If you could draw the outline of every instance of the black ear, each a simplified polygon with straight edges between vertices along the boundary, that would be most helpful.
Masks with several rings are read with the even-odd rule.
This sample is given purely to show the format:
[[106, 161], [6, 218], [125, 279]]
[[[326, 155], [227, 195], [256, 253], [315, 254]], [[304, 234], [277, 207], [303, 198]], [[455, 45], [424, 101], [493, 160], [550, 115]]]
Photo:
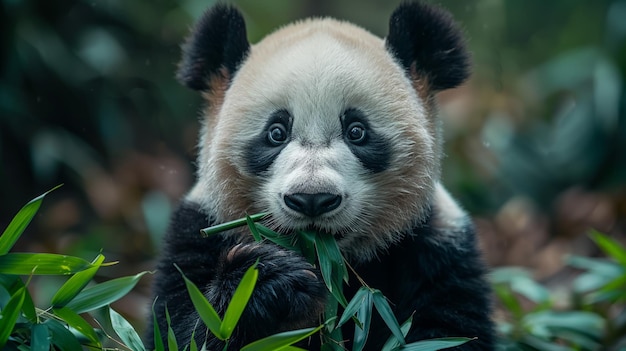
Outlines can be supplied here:
[[[458, 86], [468, 78], [470, 73], [470, 60], [461, 31], [449, 12], [438, 7], [418, 2], [401, 4], [392, 14], [389, 25], [389, 33], [386, 39], [386, 46], [408, 73], [427, 77], [429, 88], [433, 90], [442, 90]], [[416, 72], [411, 72], [412, 68]]]
[[235, 8], [222, 4], [218, 4], [205, 12], [193, 30], [183, 47], [183, 55], [177, 75], [178, 80], [189, 88], [202, 91], [210, 89], [209, 78], [213, 75], [221, 74], [224, 69], [232, 76], [246, 57], [251, 47], [247, 39], [245, 23], [242, 14]]

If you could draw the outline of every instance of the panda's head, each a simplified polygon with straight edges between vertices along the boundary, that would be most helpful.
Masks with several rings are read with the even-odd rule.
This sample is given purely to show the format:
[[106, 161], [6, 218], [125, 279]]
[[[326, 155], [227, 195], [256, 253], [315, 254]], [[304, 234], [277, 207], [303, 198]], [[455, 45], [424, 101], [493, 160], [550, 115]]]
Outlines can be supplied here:
[[259, 212], [269, 212], [268, 225], [282, 233], [305, 229], [321, 230], [334, 234], [346, 255], [367, 258], [401, 237], [402, 233], [424, 219], [428, 214], [439, 175], [441, 148], [434, 98], [436, 92], [459, 85], [468, 77], [468, 56], [459, 30], [447, 12], [421, 3], [402, 4], [391, 16], [388, 37], [381, 39], [354, 25], [330, 19], [310, 19], [286, 26], [251, 47], [248, 43], [243, 18], [235, 8], [219, 5], [205, 12], [186, 44], [178, 77], [188, 87], [202, 92], [207, 104], [203, 114], [204, 123], [200, 144], [198, 182], [187, 198], [201, 203], [220, 222]]

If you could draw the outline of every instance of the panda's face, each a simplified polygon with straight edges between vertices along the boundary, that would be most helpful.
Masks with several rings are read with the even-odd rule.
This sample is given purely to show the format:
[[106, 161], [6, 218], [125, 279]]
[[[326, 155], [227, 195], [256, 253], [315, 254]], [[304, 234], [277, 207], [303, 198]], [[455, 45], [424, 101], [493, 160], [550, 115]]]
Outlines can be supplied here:
[[256, 212], [269, 212], [269, 226], [282, 232], [306, 229], [322, 230], [335, 234], [341, 246], [367, 255], [397, 239], [397, 234], [419, 220], [431, 195], [439, 166], [433, 121], [429, 117], [429, 109], [417, 94], [402, 69], [385, 49], [382, 40], [352, 25], [331, 20], [317, 20], [299, 23], [282, 29], [252, 48], [224, 95], [222, 104], [210, 123], [212, 136], [203, 147], [209, 149], [206, 163], [215, 167], [205, 175], [206, 188], [216, 200], [212, 207], [226, 220]]

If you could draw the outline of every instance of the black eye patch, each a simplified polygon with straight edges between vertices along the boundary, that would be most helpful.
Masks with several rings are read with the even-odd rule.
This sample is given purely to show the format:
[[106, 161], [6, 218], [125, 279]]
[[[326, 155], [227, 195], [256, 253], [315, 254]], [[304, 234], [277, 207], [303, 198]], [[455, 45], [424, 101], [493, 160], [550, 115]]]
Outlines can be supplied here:
[[290, 140], [292, 124], [293, 119], [289, 112], [285, 110], [279, 110], [272, 113], [265, 126], [247, 146], [246, 158], [247, 162], [247, 169], [251, 174], [260, 175], [267, 170]]
[[373, 172], [380, 172], [386, 170], [389, 166], [391, 155], [391, 147], [389, 141], [372, 129], [363, 113], [357, 109], [348, 108], [341, 117], [341, 121], [344, 140], [349, 147], [351, 151], [359, 160], [365, 168]]

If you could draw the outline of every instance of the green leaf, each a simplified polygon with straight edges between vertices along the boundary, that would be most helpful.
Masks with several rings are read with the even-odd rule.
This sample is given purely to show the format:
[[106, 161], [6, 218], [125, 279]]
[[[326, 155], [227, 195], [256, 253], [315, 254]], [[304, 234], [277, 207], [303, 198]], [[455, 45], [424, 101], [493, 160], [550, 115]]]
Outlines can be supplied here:
[[134, 351], [145, 351], [145, 348], [139, 336], [131, 324], [122, 316], [114, 310], [109, 307], [109, 313], [112, 325], [115, 331], [120, 338], [123, 343], [129, 348]]
[[[19, 276], [9, 275], [0, 274], [0, 284], [8, 291], [8, 296], [5, 303], [10, 299], [11, 295], [15, 294], [17, 291], [25, 286], [23, 281]], [[38, 319], [34, 304], [30, 295], [30, 294], [26, 288], [26, 293], [21, 309], [22, 309], [22, 313], [26, 319], [32, 323], [37, 323]]]
[[511, 289], [532, 301], [538, 304], [548, 303], [550, 299], [550, 294], [546, 288], [535, 281], [533, 279], [520, 277], [511, 281]]
[[360, 322], [361, 326], [360, 328], [359, 325], [355, 325], [354, 339], [353, 346], [353, 351], [362, 351], [368, 338], [371, 322], [372, 313], [373, 297], [371, 291], [367, 291], [369, 292], [365, 296], [365, 301], [361, 304], [359, 309], [357, 312], [357, 318]]
[[[215, 234], [228, 230], [243, 226], [247, 224], [247, 218], [238, 219], [236, 220], [220, 224], [199, 230], [204, 237], [208, 237]], [[255, 214], [248, 217], [255, 222], [260, 220], [268, 214], [265, 213], [261, 213], [259, 214]]]
[[18, 317], [24, 301], [26, 293], [26, 288], [22, 287], [15, 292], [7, 303], [4, 307], [0, 312], [0, 349], [2, 349], [6, 343], [14, 327]]
[[621, 266], [626, 266], [626, 248], [622, 247], [620, 243], [611, 238], [596, 231], [591, 233], [591, 237], [596, 244], [608, 255], [620, 263]]
[[64, 307], [66, 305], [83, 290], [93, 277], [102, 264], [105, 258], [101, 253], [92, 261], [92, 266], [82, 271], [75, 274], [67, 280], [65, 284], [62, 285], [53, 297], [51, 303], [54, 308]]
[[79, 342], [75, 335], [68, 330], [63, 324], [54, 319], [48, 319], [42, 324], [46, 325], [50, 333], [52, 343], [60, 350], [82, 350], [82, 347]]
[[257, 281], [258, 275], [257, 262], [246, 271], [246, 272], [239, 283], [224, 314], [223, 320], [221, 324], [220, 333], [225, 339], [229, 339], [245, 308], [251, 296]]
[[75, 257], [55, 254], [33, 253], [10, 253], [0, 257], [0, 273], [20, 275], [67, 275], [77, 273], [86, 269], [92, 266], [89, 262], [83, 259]]
[[322, 350], [325, 349], [324, 346], [332, 342], [333, 346], [343, 340], [342, 329], [337, 327], [336, 326], [337, 320], [338, 306], [339, 304], [337, 300], [328, 298], [325, 306], [324, 315], [325, 321], [324, 326], [324, 330], [322, 331], [323, 339], [329, 338], [333, 341], [327, 340], [322, 346]]
[[256, 242], [257, 241], [258, 242], [262, 240], [261, 234], [259, 232], [253, 220], [250, 216], [246, 215], [245, 219], [249, 229], [251, 232]]
[[[159, 326], [154, 308], [155, 307], [156, 299], [155, 300], [152, 305], [153, 327], [153, 340], [155, 348], [155, 351], [165, 351], [165, 348], [163, 343]], [[166, 309], [166, 315], [167, 313], [167, 307], [165, 307]]]
[[344, 259], [339, 248], [335, 239], [331, 234], [325, 233], [320, 233], [316, 237], [316, 244], [320, 245], [323, 251], [325, 251], [328, 256], [330, 260], [334, 264], [334, 268], [338, 273], [338, 277], [348, 283], [348, 274]]
[[509, 283], [515, 279], [524, 278], [531, 278], [531, 273], [526, 269], [519, 267], [500, 267], [490, 272], [489, 277], [490, 281], [495, 284], [502, 283]]
[[0, 237], [0, 255], [7, 254], [22, 234], [38, 210], [45, 196], [52, 191], [60, 187], [60, 185], [35, 198], [22, 207], [18, 213], [14, 217]]
[[316, 237], [315, 242], [321, 271], [323, 279], [328, 289], [331, 293], [343, 307], [347, 306], [347, 301], [343, 293], [343, 280], [347, 280], [347, 269], [345, 266], [344, 260], [334, 239], [330, 234], [321, 234]]
[[520, 303], [516, 296], [513, 293], [508, 285], [500, 283], [493, 285], [494, 292], [499, 299], [507, 309], [517, 319], [521, 318], [525, 314]]
[[591, 271], [595, 274], [597, 274], [608, 277], [616, 277], [622, 273], [622, 269], [616, 262], [609, 260], [601, 258], [592, 258], [580, 256], [572, 255], [567, 257], [567, 263], [572, 266], [578, 268], [586, 270]]
[[[548, 329], [551, 333], [556, 329], [568, 329], [581, 333], [595, 336], [599, 338], [604, 330], [605, 322], [603, 318], [594, 313], [582, 311], [557, 312], [553, 311], [542, 311], [533, 313], [526, 315], [523, 320], [524, 325], [533, 333], [538, 330], [540, 331]], [[539, 336], [543, 336], [543, 334], [535, 334]]]
[[274, 351], [283, 350], [291, 345], [312, 335], [320, 330], [324, 326], [322, 325], [315, 328], [309, 328], [284, 332], [272, 335], [268, 337], [258, 340], [247, 345], [242, 348], [241, 351]]
[[213, 307], [194, 283], [187, 278], [179, 267], [175, 265], [183, 277], [190, 297], [195, 308], [203, 322], [216, 337], [221, 340], [226, 340], [225, 336], [221, 334], [221, 327], [222, 321]]
[[594, 273], [584, 273], [576, 277], [572, 285], [574, 291], [578, 293], [587, 293], [598, 289], [606, 286], [610, 282], [614, 280], [610, 277], [598, 274]]
[[[393, 336], [395, 335], [391, 335], [385, 344], [382, 349], [382, 351], [391, 351], [401, 346], [400, 342]], [[401, 326], [401, 330], [404, 337], [406, 338], [412, 324], [413, 319], [412, 316], [410, 317]]]
[[301, 231], [296, 237], [295, 245], [297, 246], [298, 250], [307, 261], [312, 264], [315, 264], [316, 261], [315, 240], [317, 234], [315, 232]]
[[450, 337], [446, 338], [442, 338], [427, 340], [420, 341], [408, 344], [401, 346], [395, 350], [402, 351], [434, 351], [454, 347], [459, 346], [474, 339], [469, 338], [455, 337]]
[[83, 290], [66, 305], [78, 313], [82, 313], [94, 310], [110, 304], [118, 300], [129, 293], [136, 285], [142, 276], [149, 272], [144, 271], [136, 275], [118, 278], [91, 286]]
[[404, 337], [401, 330], [398, 322], [388, 302], [384, 296], [379, 290], [375, 290], [372, 296], [374, 304], [378, 312], [394, 336], [399, 340], [401, 344], [405, 344]]
[[66, 307], [59, 308], [55, 308], [52, 310], [55, 315], [59, 317], [70, 326], [78, 331], [82, 334], [91, 342], [91, 346], [93, 346], [101, 348], [102, 346], [95, 331], [92, 326], [88, 323], [74, 311]]
[[369, 301], [371, 303], [372, 301], [368, 299], [371, 292], [370, 288], [365, 287], [361, 287], [355, 294], [345, 308], [339, 321], [337, 324], [337, 327], [341, 327], [343, 325], [355, 315], [359, 309], [362, 304]]
[[196, 342], [195, 339], [195, 327], [194, 330], [192, 333], [189, 346], [189, 351], [198, 351], [198, 347]]
[[45, 324], [31, 324], [31, 344], [30, 351], [50, 351], [50, 336], [48, 328]]
[[168, 350], [171, 351], [178, 351], [178, 344], [173, 330], [171, 326], [171, 319], [169, 313], [169, 312], [166, 308], [166, 313], [167, 329], [168, 333], [167, 334]]
[[258, 230], [261, 236], [272, 242], [277, 245], [290, 250], [300, 253], [298, 247], [294, 246], [293, 237], [289, 236], [282, 235], [258, 223], [255, 223], [256, 227]]

